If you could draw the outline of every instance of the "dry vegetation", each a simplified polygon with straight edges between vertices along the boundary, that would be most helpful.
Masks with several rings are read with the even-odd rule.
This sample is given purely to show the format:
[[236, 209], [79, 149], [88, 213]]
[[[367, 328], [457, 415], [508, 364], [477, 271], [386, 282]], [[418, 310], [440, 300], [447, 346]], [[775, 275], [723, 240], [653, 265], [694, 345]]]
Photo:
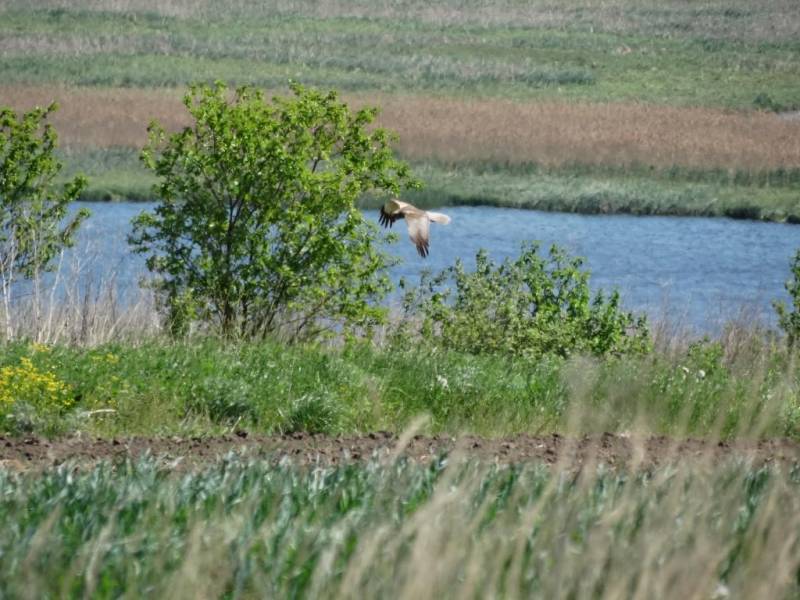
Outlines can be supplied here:
[[[706, 108], [683, 108], [624, 103], [597, 104], [554, 102], [519, 102], [497, 99], [449, 99], [426, 96], [371, 96], [350, 96], [353, 104], [376, 104], [382, 108], [381, 123], [400, 134], [399, 150], [407, 158], [418, 162], [431, 160], [454, 164], [494, 164], [506, 166], [533, 164], [554, 167], [576, 164], [625, 166], [636, 163], [667, 169], [674, 166], [757, 171], [800, 167], [800, 121], [783, 119], [772, 113], [730, 111]], [[120, 146], [139, 148], [145, 143], [147, 124], [155, 117], [171, 130], [186, 124], [186, 112], [180, 101], [180, 89], [155, 90], [16, 86], [0, 88], [0, 101], [21, 110], [56, 99], [62, 107], [53, 120], [64, 145], [99, 148]]]
[[787, 123], [771, 113], [741, 113], [712, 109], [667, 107], [626, 103], [600, 104], [552, 102], [526, 103], [501, 100], [458, 100], [416, 97], [403, 100], [385, 98], [378, 102], [383, 108], [383, 122], [400, 132], [402, 153], [419, 160], [432, 159], [455, 163], [485, 161], [510, 165], [532, 163], [555, 167], [572, 164], [627, 165], [635, 163], [665, 167], [724, 168], [757, 170], [800, 166], [800, 123]]
[[45, 105], [55, 100], [59, 103], [60, 109], [51, 119], [58, 132], [61, 145], [97, 148], [122, 147], [142, 147], [147, 139], [146, 127], [152, 119], [157, 119], [168, 129], [176, 129], [188, 123], [187, 114], [181, 103], [182, 91], [171, 90], [105, 89], [70, 88], [54, 86], [36, 87], [7, 87], [0, 89], [0, 104], [9, 105], [18, 110], [24, 110], [37, 105]]

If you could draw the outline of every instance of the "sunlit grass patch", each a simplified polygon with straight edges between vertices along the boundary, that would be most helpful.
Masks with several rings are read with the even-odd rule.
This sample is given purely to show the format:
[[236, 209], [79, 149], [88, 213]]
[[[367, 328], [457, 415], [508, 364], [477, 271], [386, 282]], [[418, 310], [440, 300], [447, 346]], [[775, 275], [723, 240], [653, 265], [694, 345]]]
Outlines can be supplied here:
[[[175, 342], [157, 338], [150, 341], [123, 342], [86, 349], [57, 345], [48, 352], [46, 372], [69, 391], [66, 404], [39, 407], [40, 421], [32, 421], [23, 430], [52, 435], [81, 431], [104, 436], [127, 435], [195, 435], [242, 429], [261, 433], [311, 432], [344, 435], [382, 430], [401, 431], [421, 416], [427, 416], [426, 432], [471, 433], [494, 436], [528, 432], [559, 432], [570, 435], [610, 431], [719, 438], [800, 436], [800, 410], [794, 390], [798, 385], [792, 354], [756, 341], [746, 351], [716, 342], [697, 342], [678, 351], [656, 350], [652, 355], [600, 359], [577, 356], [568, 359], [550, 356], [528, 359], [489, 355], [477, 356], [436, 348], [426, 350], [415, 345], [374, 346], [368, 343], [350, 343], [341, 348], [286, 344], [276, 341], [226, 343], [212, 339]], [[0, 349], [0, 365], [17, 370], [29, 346], [11, 344]]]

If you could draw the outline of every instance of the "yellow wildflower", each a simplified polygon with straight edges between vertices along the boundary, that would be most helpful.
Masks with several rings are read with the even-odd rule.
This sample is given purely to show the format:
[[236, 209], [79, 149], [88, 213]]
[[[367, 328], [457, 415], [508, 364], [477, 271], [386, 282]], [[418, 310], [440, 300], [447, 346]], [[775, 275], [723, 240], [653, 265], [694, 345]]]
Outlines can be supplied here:
[[7, 413], [16, 402], [26, 402], [41, 410], [61, 410], [70, 407], [74, 401], [72, 397], [70, 386], [59, 380], [54, 373], [40, 370], [33, 363], [30, 357], [20, 357], [19, 365], [0, 367], [0, 414]]

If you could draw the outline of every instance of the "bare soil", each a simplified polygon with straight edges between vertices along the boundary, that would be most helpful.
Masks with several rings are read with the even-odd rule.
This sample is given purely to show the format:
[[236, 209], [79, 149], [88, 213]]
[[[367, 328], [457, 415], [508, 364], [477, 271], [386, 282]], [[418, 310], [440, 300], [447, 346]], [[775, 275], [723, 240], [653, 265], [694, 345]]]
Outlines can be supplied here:
[[68, 462], [80, 466], [89, 466], [103, 460], [116, 461], [138, 458], [148, 454], [158, 458], [167, 467], [181, 470], [203, 466], [230, 452], [277, 461], [285, 460], [310, 465], [331, 465], [374, 458], [390, 459], [401, 456], [416, 461], [426, 462], [444, 454], [506, 464], [523, 462], [579, 468], [601, 464], [611, 467], [649, 468], [670, 462], [691, 460], [706, 461], [711, 464], [732, 460], [742, 460], [754, 465], [776, 464], [790, 468], [800, 464], [800, 443], [786, 439], [719, 441], [659, 437], [637, 438], [609, 433], [573, 438], [553, 434], [545, 436], [518, 435], [502, 438], [431, 436], [396, 436], [385, 431], [356, 437], [336, 437], [298, 433], [279, 436], [261, 436], [239, 432], [231, 435], [215, 437], [173, 438], [136, 437], [112, 439], [89, 438], [80, 436], [51, 440], [37, 437], [15, 438], [0, 437], [0, 468], [18, 471], [36, 470]]

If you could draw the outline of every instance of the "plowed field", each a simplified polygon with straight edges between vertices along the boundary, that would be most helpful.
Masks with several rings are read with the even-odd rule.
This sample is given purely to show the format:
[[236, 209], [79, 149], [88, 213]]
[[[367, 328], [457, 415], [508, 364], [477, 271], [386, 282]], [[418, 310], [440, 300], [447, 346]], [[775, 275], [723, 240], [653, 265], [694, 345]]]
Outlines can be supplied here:
[[572, 438], [555, 434], [543, 436], [519, 435], [502, 438], [431, 436], [396, 436], [385, 431], [356, 437], [336, 437], [298, 433], [280, 436], [257, 436], [239, 432], [233, 435], [204, 438], [154, 438], [136, 437], [112, 439], [73, 437], [51, 440], [36, 437], [20, 438], [0, 438], [0, 468], [22, 471], [43, 468], [69, 462], [77, 465], [88, 466], [103, 460], [117, 461], [129, 458], [134, 460], [147, 454], [158, 457], [168, 466], [181, 470], [201, 466], [232, 452], [276, 461], [287, 460], [303, 464], [333, 465], [372, 458], [390, 459], [400, 456], [419, 461], [428, 461], [443, 454], [501, 463], [531, 462], [577, 468], [602, 464], [612, 467], [648, 468], [675, 461], [696, 460], [713, 464], [728, 460], [743, 460], [755, 465], [774, 463], [789, 467], [800, 463], [800, 443], [783, 439], [748, 441], [716, 441], [659, 437], [636, 438], [624, 435], [604, 434]]

